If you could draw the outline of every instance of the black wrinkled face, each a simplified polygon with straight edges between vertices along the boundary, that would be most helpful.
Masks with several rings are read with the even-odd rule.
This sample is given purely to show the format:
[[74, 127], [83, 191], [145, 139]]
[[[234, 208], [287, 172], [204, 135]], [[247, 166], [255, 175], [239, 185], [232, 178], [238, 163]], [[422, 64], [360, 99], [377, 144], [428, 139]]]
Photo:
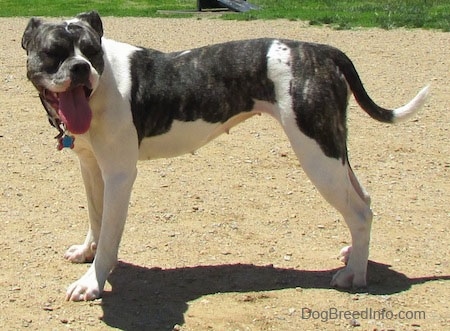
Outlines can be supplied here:
[[33, 38], [28, 41], [27, 48], [28, 57], [27, 64], [27, 76], [41, 93], [43, 88], [55, 92], [60, 92], [78, 85], [83, 85], [89, 89], [93, 89], [92, 82], [93, 78], [92, 75], [96, 75], [100, 76], [103, 71], [104, 67], [103, 53], [101, 45], [101, 37], [87, 24], [81, 21], [74, 22], [66, 22], [59, 24], [43, 24], [35, 29]]
[[37, 18], [30, 19], [22, 38], [22, 46], [27, 52], [27, 76], [37, 89], [42, 103], [47, 112], [51, 124], [59, 129], [60, 134], [66, 129], [75, 134], [82, 134], [89, 129], [92, 113], [89, 103], [91, 95], [98, 85], [104, 69], [104, 62], [101, 41], [103, 34], [102, 22], [97, 12], [80, 13], [73, 19], [56, 24], [52, 23], [45, 23]]

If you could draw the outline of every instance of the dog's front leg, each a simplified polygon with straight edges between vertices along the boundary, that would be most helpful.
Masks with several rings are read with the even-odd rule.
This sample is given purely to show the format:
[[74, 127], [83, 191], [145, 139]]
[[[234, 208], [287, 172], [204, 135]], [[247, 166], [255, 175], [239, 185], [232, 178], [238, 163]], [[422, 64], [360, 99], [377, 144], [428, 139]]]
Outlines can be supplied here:
[[66, 252], [64, 256], [67, 260], [76, 263], [93, 262], [100, 233], [102, 219], [104, 191], [104, 184], [101, 171], [94, 154], [88, 149], [77, 152], [80, 160], [81, 171], [85, 187], [87, 199], [90, 224], [89, 229], [83, 244], [71, 246]]
[[[87, 241], [90, 241], [89, 235], [93, 235], [94, 239], [99, 228], [98, 240], [95, 257], [92, 264], [86, 273], [69, 287], [67, 291], [66, 299], [73, 301], [92, 300], [101, 296], [107, 277], [117, 261], [118, 249], [128, 211], [128, 206], [132, 188], [137, 172], [136, 166], [138, 157], [138, 147], [136, 131], [130, 120], [130, 126], [122, 131], [98, 137], [93, 143], [93, 149], [104, 184], [103, 193], [103, 208], [93, 209], [89, 214], [96, 219], [101, 212], [101, 225], [94, 222], [88, 235]], [[95, 197], [101, 191], [97, 188], [88, 188], [87, 191], [91, 190]], [[94, 199], [90, 202], [95, 206], [100, 207], [101, 203]]]
[[66, 299], [73, 301], [92, 300], [100, 297], [107, 278], [111, 270], [114, 266], [117, 260], [118, 247], [121, 239], [127, 214], [128, 205], [132, 186], [136, 176], [136, 167], [133, 171], [117, 173], [109, 175], [105, 178], [104, 201], [104, 207], [101, 228], [95, 257], [93, 263], [86, 274], [68, 288]]

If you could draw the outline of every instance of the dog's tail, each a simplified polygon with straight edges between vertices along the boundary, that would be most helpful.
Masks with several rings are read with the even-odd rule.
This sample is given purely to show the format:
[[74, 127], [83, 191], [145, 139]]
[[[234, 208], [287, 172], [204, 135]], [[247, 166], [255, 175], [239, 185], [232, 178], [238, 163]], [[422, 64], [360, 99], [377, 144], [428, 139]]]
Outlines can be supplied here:
[[341, 53], [335, 57], [335, 62], [342, 72], [358, 104], [373, 118], [379, 121], [389, 123], [395, 123], [411, 118], [424, 104], [429, 92], [429, 84], [425, 87], [409, 102], [403, 106], [393, 110], [383, 108], [379, 106], [369, 97], [353, 64], [345, 54]]

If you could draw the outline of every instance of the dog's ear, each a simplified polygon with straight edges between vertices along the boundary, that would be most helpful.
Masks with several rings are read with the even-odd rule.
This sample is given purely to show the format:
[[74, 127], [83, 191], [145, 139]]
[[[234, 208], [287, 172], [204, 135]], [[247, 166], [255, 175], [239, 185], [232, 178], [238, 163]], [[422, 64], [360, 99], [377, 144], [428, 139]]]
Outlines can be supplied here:
[[38, 18], [35, 17], [31, 18], [26, 27], [22, 37], [22, 48], [26, 50], [27, 50], [30, 41], [33, 39], [35, 31], [39, 26], [43, 24], [43, 21]]
[[75, 17], [89, 24], [98, 34], [101, 38], [103, 35], [103, 27], [101, 19], [97, 11], [91, 11], [89, 12], [85, 12], [79, 14]]

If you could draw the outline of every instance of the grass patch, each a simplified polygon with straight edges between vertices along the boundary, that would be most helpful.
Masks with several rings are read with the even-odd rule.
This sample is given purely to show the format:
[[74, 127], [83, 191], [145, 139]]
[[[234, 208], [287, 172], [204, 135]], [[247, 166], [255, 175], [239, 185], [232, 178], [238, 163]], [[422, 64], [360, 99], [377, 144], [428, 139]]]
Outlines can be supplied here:
[[[386, 29], [391, 29], [400, 27], [438, 29], [445, 31], [450, 31], [450, 2], [445, 0], [304, 0], [248, 0], [253, 4], [258, 5], [262, 9], [244, 13], [227, 13], [222, 15], [223, 19], [242, 20], [267, 19], [282, 19], [309, 21], [313, 25], [330, 25], [336, 28], [345, 29], [356, 27], [380, 27]], [[148, 17], [167, 16], [158, 12], [158, 10], [196, 10], [197, 0], [162, 0], [158, 1], [142, 0], [112, 0], [108, 1], [96, 0], [0, 0], [0, 15], [5, 17], [14, 16], [28, 16], [70, 17], [80, 12], [95, 9], [103, 16], [135, 16]]]
[[101, 0], [10, 0], [0, 0], [0, 16], [6, 17], [17, 16], [69, 17], [73, 16], [80, 12], [96, 9], [102, 16], [112, 16], [125, 17], [129, 16], [140, 17], [153, 17], [158, 16], [157, 10], [173, 10], [196, 9], [196, 1], [180, 0], [163, 0], [159, 1], [143, 0], [111, 0], [107, 1]]
[[275, 1], [267, 0], [253, 0], [253, 3], [260, 5], [264, 10], [254, 13], [255, 17], [268, 19], [273, 16], [308, 21], [312, 24], [321, 25], [325, 24], [340, 28], [363, 27], [378, 27], [389, 29], [401, 27], [412, 28], [424, 28], [439, 29], [450, 32], [450, 2], [446, 0], [380, 0], [376, 1], [370, 0], [279, 0]]

